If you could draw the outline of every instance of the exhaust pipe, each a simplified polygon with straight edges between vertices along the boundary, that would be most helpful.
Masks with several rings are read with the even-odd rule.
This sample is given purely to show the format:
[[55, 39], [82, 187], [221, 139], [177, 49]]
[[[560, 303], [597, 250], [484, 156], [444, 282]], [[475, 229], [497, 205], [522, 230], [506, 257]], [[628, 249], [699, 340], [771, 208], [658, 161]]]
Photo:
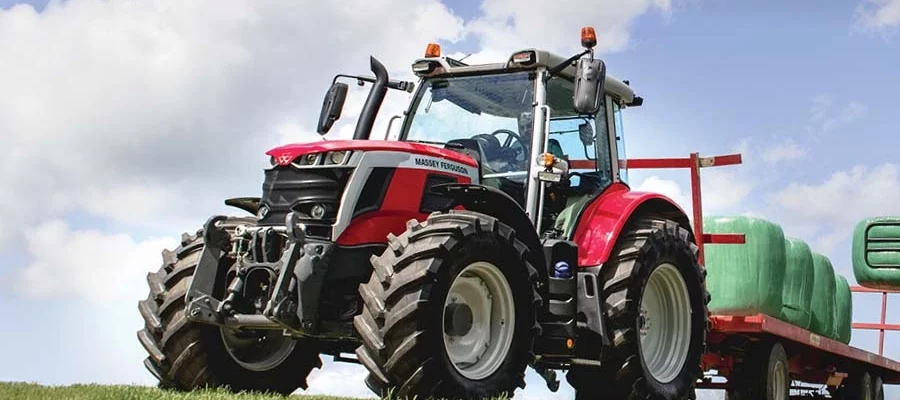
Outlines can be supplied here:
[[388, 73], [384, 65], [375, 58], [370, 56], [371, 71], [375, 74], [376, 79], [372, 87], [359, 117], [353, 137], [354, 140], [358, 140], [369, 139], [374, 125], [375, 119], [386, 95], [389, 78]]

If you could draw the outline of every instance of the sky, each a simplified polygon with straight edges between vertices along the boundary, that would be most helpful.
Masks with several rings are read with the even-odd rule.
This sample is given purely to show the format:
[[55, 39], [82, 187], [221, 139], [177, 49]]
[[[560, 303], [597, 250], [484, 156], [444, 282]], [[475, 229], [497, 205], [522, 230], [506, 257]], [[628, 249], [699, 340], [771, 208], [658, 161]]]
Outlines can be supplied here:
[[[314, 127], [324, 93], [336, 73], [368, 73], [368, 57], [373, 54], [387, 66], [392, 77], [411, 79], [410, 63], [432, 42], [471, 63], [502, 60], [518, 48], [541, 47], [566, 55], [578, 51], [580, 27], [592, 24], [598, 33], [598, 51], [612, 75], [626, 80], [646, 102], [623, 115], [628, 158], [742, 153], [744, 164], [703, 170], [704, 215], [756, 215], [778, 223], [787, 235], [804, 239], [854, 285], [849, 241], [855, 222], [873, 215], [900, 215], [900, 166], [895, 93], [900, 87], [896, 66], [900, 64], [900, 0], [760, 1], [690, 0], [610, 0], [539, 2], [504, 0], [268, 1], [86, 0], [0, 1], [0, 165], [0, 259], [0, 305], [8, 322], [0, 332], [0, 380], [64, 384], [89, 382], [155, 384], [140, 362], [145, 355], [134, 334], [142, 325], [136, 302], [147, 295], [145, 273], [159, 268], [161, 249], [175, 247], [183, 231], [195, 231], [212, 214], [237, 212], [222, 205], [223, 198], [258, 195], [268, 148], [285, 143], [318, 140]], [[328, 362], [311, 376], [309, 393], [368, 397], [362, 366]], [[690, 211], [690, 191], [686, 171], [630, 171], [632, 188], [665, 193]], [[350, 137], [365, 92], [353, 89], [342, 118], [327, 139]], [[516, 398], [572, 398], [566, 382], [552, 395], [532, 372]], [[880, 304], [876, 295], [853, 295], [855, 322], [875, 322]], [[376, 124], [376, 132], [384, 133], [390, 116], [401, 112], [409, 95], [390, 93]], [[877, 352], [877, 333], [854, 330], [852, 345]], [[886, 355], [900, 360], [899, 334], [888, 334]], [[888, 318], [900, 318], [900, 302], [891, 300]], [[900, 399], [900, 390], [888, 388], [888, 399]], [[722, 398], [705, 392], [702, 398]]]

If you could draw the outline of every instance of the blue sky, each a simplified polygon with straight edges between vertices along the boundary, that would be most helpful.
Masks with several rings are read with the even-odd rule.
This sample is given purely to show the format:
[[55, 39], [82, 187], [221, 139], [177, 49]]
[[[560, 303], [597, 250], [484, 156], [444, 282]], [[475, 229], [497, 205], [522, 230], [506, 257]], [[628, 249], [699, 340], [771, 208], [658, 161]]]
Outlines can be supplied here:
[[[900, 117], [894, 93], [900, 88], [900, 39], [894, 35], [900, 24], [899, 2], [884, 0], [789, 1], [673, 0], [671, 7], [621, 11], [630, 23], [614, 27], [599, 4], [590, 6], [595, 20], [528, 26], [528, 9], [512, 16], [496, 12], [503, 0], [488, 0], [496, 5], [490, 19], [479, 0], [454, 1], [448, 6], [464, 25], [479, 20], [513, 22], [507, 35], [470, 25], [460, 28], [445, 18], [410, 31], [380, 33], [383, 43], [364, 37], [380, 27], [368, 28], [343, 56], [310, 40], [302, 18], [328, 19], [345, 11], [308, 4], [303, 12], [251, 6], [220, 7], [205, 15], [198, 8], [109, 5], [99, 0], [73, 0], [60, 5], [34, 0], [35, 13], [11, 10], [16, 1], [0, 0], [0, 32], [18, 32], [21, 53], [0, 52], [0, 84], [31, 83], [0, 95], [0, 133], [9, 126], [13, 152], [29, 162], [7, 157], [1, 168], [36, 168], [34, 175], [57, 183], [40, 189], [61, 196], [49, 205], [36, 197], [11, 205], [12, 226], [42, 226], [52, 220], [68, 222], [66, 227], [37, 234], [30, 228], [0, 233], [0, 285], [13, 290], [0, 291], [0, 305], [21, 328], [0, 331], [0, 350], [11, 361], [0, 364], [0, 380], [23, 380], [62, 384], [91, 381], [152, 383], [140, 364], [142, 351], [133, 333], [141, 326], [135, 303], [146, 292], [130, 293], [124, 288], [141, 287], [145, 270], [158, 267], [156, 244], [171, 243], [182, 231], [195, 229], [210, 213], [223, 211], [221, 197], [255, 194], [260, 184], [262, 152], [283, 139], [320, 140], [308, 134], [333, 68], [350, 73], [367, 71], [363, 56], [373, 52], [399, 71], [409, 67], [409, 55], [423, 51], [426, 43], [438, 38], [446, 53], [483, 53], [510, 49], [506, 37], [523, 39], [516, 47], [530, 47], [534, 31], [571, 32], [571, 43], [545, 40], [573, 50], [582, 23], [593, 23], [599, 35], [623, 37], [624, 47], [600, 53], [614, 76], [626, 79], [645, 100], [644, 107], [625, 110], [626, 147], [629, 157], [682, 157], [695, 150], [706, 156], [743, 151], [745, 165], [703, 171], [709, 214], [755, 213], [782, 224], [787, 235], [799, 236], [830, 257], [838, 270], [854, 283], [849, 261], [850, 226], [861, 217], [880, 214], [900, 215], [900, 178], [897, 173]], [[106, 297], [84, 295], [92, 289], [88, 279], [71, 289], [65, 279], [76, 279], [72, 269], [92, 272], [92, 262], [72, 259], [72, 266], [57, 266], [67, 255], [41, 253], [40, 238], [60, 238], [72, 252], [89, 247], [94, 239], [126, 246], [120, 257], [132, 269], [106, 279], [98, 272], [95, 290], [111, 293]], [[176, 174], [200, 161], [162, 158], [176, 148], [170, 140], [147, 132], [175, 126], [194, 132], [176, 137], [186, 145], [214, 144], [230, 151], [234, 173], [210, 167], [195, 177]], [[685, 171], [631, 171], [632, 186], [663, 191], [684, 204], [690, 198]], [[157, 148], [160, 162], [142, 170], [117, 160], [91, 160], [93, 152], [105, 145], [131, 151]], [[3, 113], [3, 107], [31, 100], [54, 117], [26, 119]], [[876, 296], [854, 295], [855, 322], [874, 321], [878, 315]], [[57, 134], [72, 158], [58, 166], [34, 160], [58, 159], [53, 151], [35, 145], [40, 139], [55, 140]], [[57, 282], [42, 289], [17, 281], [24, 270], [52, 273]], [[32, 193], [34, 180], [0, 177], [0, 191]], [[868, 29], [859, 18], [859, 8], [876, 9], [881, 5], [888, 11], [880, 15], [881, 30]], [[303, 54], [329, 54], [328, 70], [305, 72]], [[219, 119], [255, 135], [235, 134], [233, 145], [216, 134]], [[341, 39], [361, 21], [337, 20], [323, 31]], [[143, 70], [144, 63], [128, 64], [142, 51], [164, 55], [166, 61]], [[877, 351], [875, 333], [855, 330], [853, 345]], [[246, 109], [243, 97], [267, 106], [249, 117], [232, 117]], [[203, 95], [170, 98], [160, 95], [186, 85]], [[177, 210], [149, 198], [195, 198]], [[124, 129], [91, 143], [93, 132], [103, 131], [106, 123]], [[542, 383], [530, 376], [528, 394], [545, 395]], [[97, 97], [85, 96], [80, 80], [99, 88]], [[900, 317], [900, 301], [890, 301], [888, 319]], [[144, 93], [158, 102], [131, 101], [131, 93]], [[887, 355], [900, 360], [900, 346], [888, 344]], [[68, 100], [64, 116], [50, 95]], [[131, 190], [130, 202], [115, 200], [125, 186]], [[85, 29], [89, 23], [106, 23], [109, 31]], [[93, 171], [90, 162], [119, 167]], [[402, 100], [386, 104], [387, 111], [397, 111]], [[212, 35], [189, 25], [205, 26], [208, 21]], [[134, 39], [130, 34], [146, 28], [149, 33]], [[146, 178], [155, 185], [136, 190]], [[440, 12], [416, 10], [432, 18]], [[401, 25], [416, 19], [389, 21]], [[64, 97], [69, 89], [80, 96]], [[182, 41], [198, 46], [181, 48]], [[342, 122], [355, 120], [349, 112]]]

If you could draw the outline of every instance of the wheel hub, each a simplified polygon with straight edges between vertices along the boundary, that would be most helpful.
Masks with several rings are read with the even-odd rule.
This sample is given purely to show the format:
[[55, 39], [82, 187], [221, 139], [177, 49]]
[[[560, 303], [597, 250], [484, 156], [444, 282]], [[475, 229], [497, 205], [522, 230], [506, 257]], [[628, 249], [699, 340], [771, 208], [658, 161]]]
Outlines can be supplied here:
[[466, 378], [474, 380], [482, 379], [494, 373], [505, 361], [512, 341], [515, 324], [514, 301], [511, 288], [504, 274], [493, 264], [485, 262], [476, 262], [466, 267], [451, 283], [443, 309], [443, 338], [444, 350], [457, 371]]
[[445, 319], [444, 317], [445, 333], [449, 336], [465, 336], [472, 328], [474, 323], [472, 309], [467, 304], [461, 303], [450, 303], [445, 309]]

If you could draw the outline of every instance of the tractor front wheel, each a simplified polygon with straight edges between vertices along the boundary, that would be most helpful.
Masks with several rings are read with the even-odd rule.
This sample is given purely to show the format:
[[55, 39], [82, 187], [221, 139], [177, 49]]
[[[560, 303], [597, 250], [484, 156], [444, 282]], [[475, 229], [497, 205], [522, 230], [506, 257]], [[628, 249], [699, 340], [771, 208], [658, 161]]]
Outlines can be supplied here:
[[600, 278], [603, 286], [601, 304], [610, 334], [611, 346], [603, 351], [600, 370], [573, 370], [568, 377], [576, 392], [576, 398], [647, 399], [681, 400], [691, 398], [697, 379], [702, 375], [700, 360], [704, 350], [708, 323], [707, 310], [709, 296], [705, 288], [705, 271], [698, 262], [698, 248], [690, 239], [689, 232], [672, 221], [659, 218], [639, 217], [620, 233], [620, 239], [609, 260], [601, 269]]
[[536, 311], [540, 304], [540, 298], [536, 291], [537, 270], [525, 260], [529, 249], [518, 240], [510, 227], [489, 216], [465, 211], [453, 211], [443, 214], [433, 214], [424, 222], [410, 221], [407, 231], [400, 236], [389, 238], [389, 246], [383, 255], [371, 258], [374, 269], [371, 279], [359, 288], [365, 303], [364, 311], [354, 319], [354, 324], [363, 341], [356, 354], [370, 373], [365, 383], [378, 395], [385, 396], [389, 392], [396, 398], [488, 398], [506, 394], [511, 396], [517, 387], [524, 387], [525, 368], [533, 358], [532, 345], [537, 328]]
[[[227, 387], [232, 391], [261, 391], [287, 395], [298, 389], [307, 387], [306, 378], [313, 368], [322, 367], [318, 352], [307, 340], [296, 340], [276, 330], [235, 332], [227, 329], [188, 321], [185, 314], [185, 295], [192, 279], [204, 244], [201, 230], [195, 235], [183, 234], [181, 246], [173, 251], [163, 250], [163, 262], [159, 271], [149, 273], [147, 277], [150, 291], [148, 298], [139, 302], [138, 307], [145, 322], [144, 328], [137, 333], [138, 339], [149, 355], [144, 362], [145, 367], [158, 379], [160, 387], [184, 391], [209, 387]], [[231, 233], [238, 224], [252, 224], [254, 220], [247, 218], [230, 218], [222, 226]], [[221, 296], [226, 286], [226, 282], [217, 282], [214, 295]]]

